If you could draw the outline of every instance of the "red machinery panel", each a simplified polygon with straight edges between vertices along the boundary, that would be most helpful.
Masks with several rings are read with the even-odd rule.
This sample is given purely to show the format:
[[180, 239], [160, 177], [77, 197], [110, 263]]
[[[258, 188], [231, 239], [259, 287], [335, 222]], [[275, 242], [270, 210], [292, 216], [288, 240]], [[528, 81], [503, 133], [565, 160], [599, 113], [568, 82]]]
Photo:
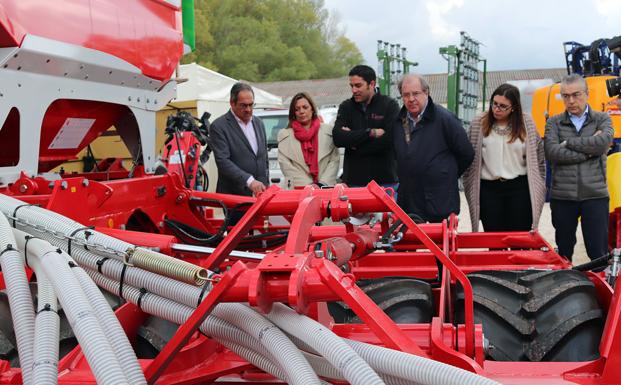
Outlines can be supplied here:
[[181, 30], [181, 10], [164, 0], [138, 0], [126, 1], [104, 0], [65, 0], [51, 1], [29, 0], [0, 2], [0, 47], [19, 46], [26, 35], [30, 34], [101, 51], [122, 59], [138, 67], [144, 75], [160, 80], [169, 79], [183, 53], [183, 38]]

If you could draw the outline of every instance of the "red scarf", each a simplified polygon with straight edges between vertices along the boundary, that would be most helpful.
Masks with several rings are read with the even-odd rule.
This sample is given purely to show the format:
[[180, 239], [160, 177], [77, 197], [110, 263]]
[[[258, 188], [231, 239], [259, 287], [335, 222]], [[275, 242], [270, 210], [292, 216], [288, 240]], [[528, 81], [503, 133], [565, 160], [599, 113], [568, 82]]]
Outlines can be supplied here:
[[297, 121], [292, 121], [291, 125], [294, 132], [294, 136], [301, 144], [302, 153], [306, 164], [309, 166], [310, 172], [314, 183], [318, 182], [318, 133], [320, 125], [320, 120], [316, 118], [312, 120], [309, 130], [305, 128]]

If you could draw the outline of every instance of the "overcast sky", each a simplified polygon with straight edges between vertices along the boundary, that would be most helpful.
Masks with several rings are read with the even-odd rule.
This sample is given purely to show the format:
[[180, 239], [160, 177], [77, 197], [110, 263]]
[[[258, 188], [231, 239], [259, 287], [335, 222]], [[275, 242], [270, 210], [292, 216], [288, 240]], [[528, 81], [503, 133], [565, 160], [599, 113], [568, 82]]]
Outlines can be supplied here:
[[356, 43], [368, 64], [377, 69], [376, 47], [379, 39], [393, 43], [399, 43], [408, 48], [408, 59], [420, 63], [415, 72], [425, 73], [447, 72], [447, 63], [438, 53], [439, 47], [459, 44], [459, 32], [463, 30], [482, 43], [481, 54], [488, 59], [488, 70], [559, 68], [565, 66], [562, 43], [566, 41], [576, 41], [586, 45], [599, 38], [610, 38], [621, 34], [621, 0], [568, 0], [564, 1], [534, 0], [509, 1], [495, 0], [387, 0], [382, 1], [360, 0], [325, 0], [326, 7], [339, 14], [341, 27], [347, 36]]

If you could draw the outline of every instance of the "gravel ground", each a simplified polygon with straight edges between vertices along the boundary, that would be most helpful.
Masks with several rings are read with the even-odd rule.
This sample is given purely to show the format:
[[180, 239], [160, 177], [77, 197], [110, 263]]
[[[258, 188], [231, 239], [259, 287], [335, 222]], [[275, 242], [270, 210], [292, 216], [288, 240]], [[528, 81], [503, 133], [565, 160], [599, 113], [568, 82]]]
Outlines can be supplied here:
[[[551, 245], [556, 246], [554, 232], [554, 228], [551, 221], [551, 215], [549, 203], [545, 203], [539, 225], [539, 232]], [[463, 192], [460, 193], [461, 201], [461, 211], [459, 217], [459, 221], [458, 230], [461, 232], [470, 232], [471, 230], [470, 217], [468, 211], [468, 205]], [[589, 261], [586, 253], [580, 224], [579, 223], [577, 233], [577, 243], [574, 250], [573, 261], [574, 264], [581, 264]]]

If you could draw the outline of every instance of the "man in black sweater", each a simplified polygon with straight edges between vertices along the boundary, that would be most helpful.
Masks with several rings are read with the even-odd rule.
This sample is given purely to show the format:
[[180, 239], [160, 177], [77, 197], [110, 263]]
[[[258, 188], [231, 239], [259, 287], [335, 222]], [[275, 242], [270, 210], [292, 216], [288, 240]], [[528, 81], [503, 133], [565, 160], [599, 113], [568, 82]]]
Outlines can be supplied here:
[[352, 98], [344, 101], [339, 107], [337, 116], [333, 130], [333, 139], [336, 146], [345, 148], [345, 153], [342, 179], [348, 186], [364, 186], [372, 180], [383, 186], [396, 188], [398, 184], [395, 159], [392, 150], [392, 135], [391, 128], [396, 120], [399, 110], [399, 105], [391, 98], [375, 92], [376, 74], [371, 67], [363, 65], [353, 67], [349, 74], [349, 82], [352, 92]]

